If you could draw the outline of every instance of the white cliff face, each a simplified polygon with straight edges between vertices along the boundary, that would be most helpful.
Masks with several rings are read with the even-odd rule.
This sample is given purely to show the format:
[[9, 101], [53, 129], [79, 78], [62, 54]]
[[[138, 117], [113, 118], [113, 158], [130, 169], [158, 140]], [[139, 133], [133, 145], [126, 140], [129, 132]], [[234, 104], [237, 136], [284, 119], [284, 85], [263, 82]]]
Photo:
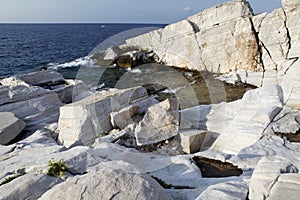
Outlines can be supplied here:
[[300, 1], [298, 0], [282, 0], [282, 6], [285, 10], [289, 11], [293, 11], [300, 5]]
[[246, 17], [239, 17], [225, 23], [217, 24], [213, 27], [201, 29], [199, 33], [197, 33], [197, 37], [200, 47], [202, 50], [202, 59], [208, 71], [220, 73], [225, 73], [239, 69], [243, 69], [257, 71], [261, 71], [262, 69], [259, 62], [259, 53], [255, 35], [252, 29], [252, 24], [250, 18]]
[[[197, 70], [201, 70], [205, 69], [203, 64], [201, 60], [201, 49], [199, 48], [195, 33], [192, 25], [188, 20], [184, 20], [177, 23], [169, 25], [164, 28], [162, 32], [161, 42], [159, 45], [163, 47], [161, 51], [165, 53], [161, 58], [163, 62], [169, 65], [174, 66], [179, 66], [185, 68]], [[174, 40], [179, 42], [174, 42]]]
[[252, 29], [253, 29], [250, 17], [252, 16], [251, 9], [247, 3], [243, 1], [232, 1], [211, 8], [178, 23], [168, 25], [163, 29], [151, 32], [126, 41], [127, 45], [132, 46], [137, 46], [143, 49], [150, 49], [155, 51], [155, 52], [165, 64], [185, 68], [192, 69], [200, 71], [205, 70], [224, 73], [241, 68], [243, 69], [262, 70], [259, 61], [259, 52], [255, 34]]
[[252, 10], [248, 2], [243, 0], [237, 1], [230, 1], [205, 10], [184, 20], [177, 23], [171, 24], [162, 29], [156, 30], [134, 38], [129, 39], [125, 42], [129, 46], [136, 46], [146, 50], [152, 50], [156, 53], [160, 60], [166, 64], [182, 68], [192, 69], [200, 71], [205, 70], [218, 73], [226, 73], [230, 72], [235, 73], [239, 77], [247, 76], [243, 79], [237, 80], [260, 87], [264, 85], [280, 84], [287, 71], [294, 61], [300, 57], [300, 38], [299, 34], [300, 30], [300, 4], [298, 0], [282, 1], [283, 8], [277, 9], [270, 13], [265, 13], [253, 16]]
[[189, 20], [195, 24], [200, 28], [202, 28], [206, 27], [207, 28], [215, 26], [213, 25], [224, 23], [232, 20], [236, 20], [236, 18], [249, 16], [253, 15], [251, 9], [245, 0], [236, 0], [234, 1], [229, 1], [223, 4], [217, 5], [207, 9], [199, 13], [188, 18]]
[[300, 45], [300, 37], [299, 33], [300, 29], [300, 21], [298, 20], [300, 16], [300, 1], [298, 0], [282, 0], [282, 3], [283, 9], [286, 15], [286, 25], [289, 31], [289, 35], [291, 40], [290, 45], [290, 49], [288, 54], [288, 58], [292, 58], [299, 57], [300, 51], [299, 47]]
[[239, 69], [262, 70], [259, 61], [259, 52], [255, 34], [253, 30], [251, 19], [252, 14], [250, 6], [245, 1], [232, 1], [208, 9], [200, 13], [189, 18], [190, 22], [196, 27], [197, 33], [196, 32], [199, 47], [202, 51], [202, 60], [208, 71], [221, 73], [225, 73], [231, 71], [235, 71]]
[[258, 27], [256, 30], [258, 33], [259, 40], [262, 51], [262, 58], [265, 70], [280, 70], [283, 63], [287, 57], [288, 52], [289, 48], [289, 40], [288, 31], [286, 27], [286, 22], [285, 24], [286, 17], [284, 12], [282, 9], [278, 9], [263, 16], [262, 22], [258, 23]]
[[162, 29], [156, 30], [146, 34], [130, 39], [126, 41], [127, 45], [132, 46], [137, 46], [147, 50], [153, 50], [159, 56], [160, 60], [168, 65], [191, 69], [200, 71], [206, 69], [202, 63], [201, 58], [201, 51], [197, 43], [196, 36], [191, 23], [187, 20], [183, 20], [174, 24], [169, 25]]

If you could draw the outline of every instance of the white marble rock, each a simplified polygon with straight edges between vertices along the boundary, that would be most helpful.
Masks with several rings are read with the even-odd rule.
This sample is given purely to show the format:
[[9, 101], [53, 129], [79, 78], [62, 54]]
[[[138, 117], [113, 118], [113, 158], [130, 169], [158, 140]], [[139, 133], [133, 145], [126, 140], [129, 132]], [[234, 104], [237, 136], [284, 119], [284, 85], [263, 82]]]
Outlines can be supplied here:
[[17, 118], [16, 118], [14, 114], [9, 112], [0, 112], [0, 120], [1, 118], [0, 125], [0, 144], [7, 144], [17, 136], [18, 136], [21, 131], [25, 128], [26, 124], [25, 122]]
[[170, 138], [178, 134], [179, 124], [178, 101], [174, 98], [172, 99], [168, 99], [164, 101], [149, 107], [144, 117], [138, 124], [135, 130], [135, 134], [137, 145], [144, 145], [157, 143]]
[[60, 184], [48, 191], [40, 198], [41, 200], [60, 199], [70, 200], [83, 198], [86, 199], [114, 199], [118, 200], [125, 199], [150, 200], [170, 200], [171, 198], [167, 192], [153, 179], [147, 175], [132, 174], [121, 171], [116, 171], [109, 169], [105, 168], [95, 173], [90, 173], [77, 177], [70, 178], [66, 181], [64, 183]]
[[110, 113], [118, 111], [124, 108], [129, 106], [131, 102], [136, 100], [147, 96], [146, 88], [140, 87], [136, 87], [122, 90], [115, 89], [113, 90], [96, 93], [72, 104], [68, 104], [60, 108], [59, 125], [60, 132], [59, 133], [59, 140], [64, 146], [69, 147], [76, 142], [79, 142], [85, 145], [91, 145], [100, 134], [113, 128], [110, 119]]
[[187, 131], [182, 131], [178, 134], [180, 134], [181, 146], [184, 152], [185, 152], [188, 154], [195, 153], [200, 151], [203, 143], [207, 134], [207, 131], [195, 130], [185, 130]]

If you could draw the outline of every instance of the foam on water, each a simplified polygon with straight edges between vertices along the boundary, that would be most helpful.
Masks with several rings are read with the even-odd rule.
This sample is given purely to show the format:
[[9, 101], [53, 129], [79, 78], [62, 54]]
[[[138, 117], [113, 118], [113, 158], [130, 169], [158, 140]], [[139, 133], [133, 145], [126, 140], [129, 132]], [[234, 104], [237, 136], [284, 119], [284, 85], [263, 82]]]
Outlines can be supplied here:
[[183, 87], [179, 87], [174, 89], [166, 89], [161, 92], [163, 93], [173, 94], [172, 93], [174, 94], [180, 90], [185, 88], [185, 86], [181, 86]]
[[91, 56], [84, 56], [86, 57], [79, 58], [74, 60], [70, 62], [60, 64], [58, 63], [49, 63], [47, 66], [48, 68], [58, 70], [56, 69], [63, 68], [77, 67], [86, 66], [91, 66], [95, 65], [96, 60], [91, 59]]

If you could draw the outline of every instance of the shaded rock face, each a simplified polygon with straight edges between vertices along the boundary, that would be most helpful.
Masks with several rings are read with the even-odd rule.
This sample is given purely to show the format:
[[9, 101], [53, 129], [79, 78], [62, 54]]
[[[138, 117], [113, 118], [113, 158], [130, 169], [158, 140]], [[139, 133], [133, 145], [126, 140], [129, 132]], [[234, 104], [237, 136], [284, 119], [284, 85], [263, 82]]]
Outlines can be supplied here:
[[0, 125], [0, 144], [6, 144], [10, 142], [12, 140], [25, 128], [26, 124], [26, 123], [19, 119], [15, 117], [13, 113], [5, 112], [0, 112], [0, 120], [1, 118]]
[[14, 86], [4, 85], [5, 86], [0, 86], [0, 106], [7, 104], [14, 103], [21, 101], [24, 101], [38, 97], [40, 97], [49, 93], [51, 93], [49, 91], [44, 89], [40, 87], [32, 86], [33, 87], [22, 85], [18, 85]]
[[243, 172], [243, 170], [238, 168], [238, 167], [233, 165], [233, 164], [226, 162], [222, 162], [218, 160], [216, 160], [195, 156], [197, 157], [193, 157], [193, 159], [196, 163], [197, 165], [200, 169], [203, 177], [223, 177], [236, 176], [240, 176]]
[[83, 81], [79, 80], [66, 80], [65, 84], [52, 87], [51, 86], [51, 90], [55, 92], [63, 103], [71, 103], [82, 99], [90, 95], [88, 87]]
[[207, 131], [195, 130], [187, 130], [185, 131], [181, 131], [180, 134], [181, 146], [184, 152], [189, 154], [199, 152], [204, 142], [207, 135]]
[[114, 128], [118, 128], [123, 129], [128, 125], [134, 123], [133, 118], [136, 115], [139, 108], [138, 106], [130, 106], [122, 109], [118, 112], [114, 112], [110, 114], [111, 122], [111, 123]]
[[115, 65], [119, 67], [130, 69], [139, 65], [145, 64], [148, 63], [157, 62], [158, 60], [156, 54], [151, 51], [144, 51], [136, 47], [132, 46], [110, 46], [105, 52], [101, 53], [97, 53], [93, 54], [92, 58], [96, 60], [96, 64], [102, 66], [106, 66]]
[[64, 199], [68, 200], [81, 199], [121, 199], [154, 200], [171, 200], [171, 198], [167, 192], [163, 190], [163, 188], [150, 177], [146, 175], [131, 174], [120, 171], [113, 171], [108, 169], [104, 169], [96, 173], [90, 173], [86, 175], [79, 177], [70, 178], [64, 183], [58, 185], [44, 194], [40, 199], [42, 200], [53, 199]]

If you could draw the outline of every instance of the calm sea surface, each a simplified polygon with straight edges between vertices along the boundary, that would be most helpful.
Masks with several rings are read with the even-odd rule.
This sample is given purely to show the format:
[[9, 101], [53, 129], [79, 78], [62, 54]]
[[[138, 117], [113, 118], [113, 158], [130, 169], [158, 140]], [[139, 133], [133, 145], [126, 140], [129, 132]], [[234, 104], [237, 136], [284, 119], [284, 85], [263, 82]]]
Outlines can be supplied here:
[[[39, 70], [41, 67], [45, 66], [61, 70], [64, 75], [70, 78], [74, 77], [75, 73], [79, 66], [88, 64], [87, 56], [94, 51], [100, 51], [112, 45], [117, 45], [123, 43], [126, 38], [132, 37], [156, 28], [162, 27], [165, 25], [147, 24], [0, 24], [0, 78]], [[69, 68], [68, 70], [63, 68]]]

